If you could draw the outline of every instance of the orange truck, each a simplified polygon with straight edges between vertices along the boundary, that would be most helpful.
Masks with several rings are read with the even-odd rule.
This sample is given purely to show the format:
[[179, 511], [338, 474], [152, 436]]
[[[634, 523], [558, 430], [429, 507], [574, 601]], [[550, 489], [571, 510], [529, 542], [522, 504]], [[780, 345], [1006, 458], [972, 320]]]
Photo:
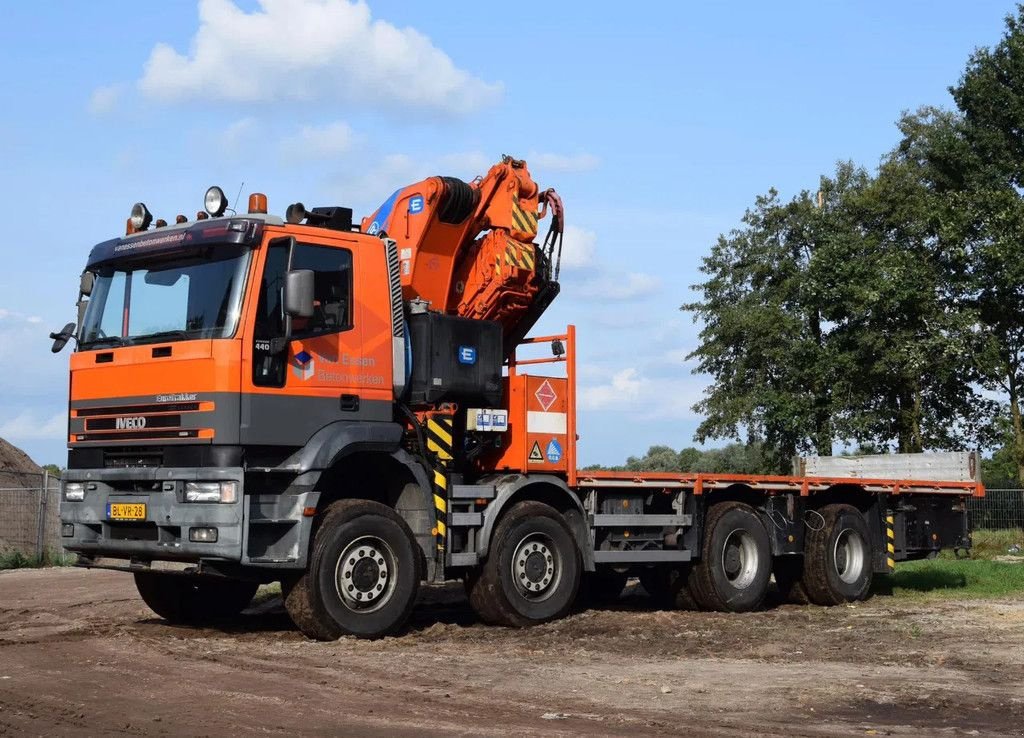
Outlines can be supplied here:
[[[929, 455], [901, 461], [806, 459], [793, 476], [578, 471], [576, 463], [576, 338], [573, 326], [558, 336], [526, 337], [558, 292], [563, 206], [554, 190], [540, 190], [522, 161], [506, 157], [474, 182], [435, 176], [398, 190], [373, 214], [354, 225], [350, 208], [289, 206], [283, 219], [269, 214], [265, 195], [252, 194], [245, 213], [229, 211], [222, 190], [212, 187], [195, 219], [156, 220], [141, 202], [133, 207], [124, 235], [94, 246], [81, 278], [77, 320], [53, 335], [55, 352], [72, 340], [67, 462], [60, 509], [62, 540], [81, 566], [130, 571], [147, 606], [171, 622], [196, 623], [234, 616], [250, 602], [259, 584], [280, 581], [287, 611], [303, 633], [313, 638], [378, 637], [401, 629], [423, 584], [464, 579], [472, 607], [488, 622], [520, 627], [564, 616], [583, 591], [591, 598], [617, 597], [632, 575], [665, 605], [742, 612], [760, 607], [772, 580], [790, 597], [827, 606], [868, 597], [873, 575], [890, 571], [897, 561], [970, 546], [966, 500], [982, 493], [974, 455]], [[539, 222], [548, 219], [551, 228], [538, 240]]]

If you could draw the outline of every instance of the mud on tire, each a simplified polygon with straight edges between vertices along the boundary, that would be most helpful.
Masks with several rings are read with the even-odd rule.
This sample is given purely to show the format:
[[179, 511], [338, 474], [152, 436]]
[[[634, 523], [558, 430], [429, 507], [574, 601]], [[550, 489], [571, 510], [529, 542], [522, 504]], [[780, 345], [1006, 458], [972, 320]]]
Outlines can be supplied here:
[[361, 500], [341, 500], [333, 503], [324, 511], [317, 527], [306, 572], [282, 585], [286, 610], [298, 628], [308, 637], [319, 640], [333, 640], [347, 634], [365, 638], [375, 638], [396, 632], [405, 623], [414, 606], [422, 575], [421, 556], [412, 534], [405, 522], [391, 509], [379, 503]]
[[825, 507], [818, 511], [822, 518], [822, 526], [809, 530], [806, 538], [802, 585], [810, 602], [821, 605], [835, 605], [846, 602], [866, 599], [870, 592], [873, 575], [870, 532], [863, 515], [858, 509], [850, 505], [834, 504]]
[[712, 506], [706, 519], [700, 559], [692, 566], [689, 576], [689, 589], [698, 605], [707, 610], [742, 612], [753, 610], [761, 606], [768, 589], [771, 571], [771, 556], [768, 535], [757, 513], [748, 505], [737, 502], [723, 502]]
[[514, 504], [503, 516], [495, 529], [487, 560], [467, 582], [470, 604], [484, 621], [492, 624], [523, 627], [559, 618], [565, 615], [574, 603], [580, 585], [581, 573], [580, 555], [574, 538], [561, 515], [553, 507], [534, 501], [525, 501]]

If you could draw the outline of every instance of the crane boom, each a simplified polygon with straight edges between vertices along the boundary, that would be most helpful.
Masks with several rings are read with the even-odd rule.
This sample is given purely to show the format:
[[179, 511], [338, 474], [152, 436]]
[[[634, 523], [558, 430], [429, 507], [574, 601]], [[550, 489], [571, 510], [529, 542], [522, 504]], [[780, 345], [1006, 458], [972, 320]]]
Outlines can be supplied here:
[[[530, 174], [525, 161], [505, 156], [485, 174], [469, 183], [450, 177], [431, 177], [395, 191], [372, 215], [362, 220], [362, 231], [386, 236], [398, 242], [403, 299], [428, 301], [433, 309], [447, 314], [502, 323], [506, 352], [526, 334], [558, 293], [558, 264], [563, 224], [561, 201], [552, 189], [542, 192]], [[543, 247], [537, 245], [538, 224], [551, 210], [551, 229]]]

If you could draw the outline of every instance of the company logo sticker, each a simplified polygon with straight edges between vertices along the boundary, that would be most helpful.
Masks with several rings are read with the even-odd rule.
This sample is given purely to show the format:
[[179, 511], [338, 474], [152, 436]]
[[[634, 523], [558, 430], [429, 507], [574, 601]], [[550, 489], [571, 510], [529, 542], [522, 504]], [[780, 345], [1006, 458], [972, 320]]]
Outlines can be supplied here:
[[546, 455], [549, 462], [553, 464], [558, 463], [561, 459], [563, 454], [561, 446], [556, 439], [552, 438], [546, 449]]
[[305, 381], [309, 379], [314, 375], [315, 369], [315, 363], [312, 355], [303, 349], [293, 357], [292, 369], [296, 377]]
[[549, 382], [546, 379], [535, 392], [535, 396], [544, 411], [548, 411], [557, 399], [557, 394]]
[[147, 419], [143, 416], [137, 416], [135, 417], [118, 417], [115, 421], [115, 430], [141, 430], [146, 427]]
[[472, 365], [476, 363], [477, 359], [477, 351], [475, 347], [465, 346], [458, 346], [458, 362], [465, 365]]
[[409, 200], [408, 211], [411, 214], [416, 214], [421, 212], [424, 207], [424, 198], [421, 196], [415, 196]]

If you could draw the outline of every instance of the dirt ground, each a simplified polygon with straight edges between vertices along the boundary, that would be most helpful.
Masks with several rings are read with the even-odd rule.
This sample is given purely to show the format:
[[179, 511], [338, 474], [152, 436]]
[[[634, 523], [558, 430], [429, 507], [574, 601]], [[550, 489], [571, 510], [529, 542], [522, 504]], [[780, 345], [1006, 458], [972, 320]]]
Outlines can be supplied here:
[[137, 597], [129, 574], [71, 569], [0, 571], [0, 735], [218, 735], [229, 734], [628, 735], [819, 736], [852, 735], [1019, 735], [1024, 733], [1024, 602], [1014, 600], [928, 603], [877, 597], [866, 603], [830, 609], [784, 605], [745, 615], [650, 610], [638, 587], [614, 609], [584, 611], [555, 623], [523, 631], [481, 626], [456, 586], [428, 589], [405, 635], [373, 642], [348, 639], [326, 644], [307, 641], [293, 629], [276, 598], [250, 609], [231, 628], [199, 630], [169, 626], [151, 614]]

